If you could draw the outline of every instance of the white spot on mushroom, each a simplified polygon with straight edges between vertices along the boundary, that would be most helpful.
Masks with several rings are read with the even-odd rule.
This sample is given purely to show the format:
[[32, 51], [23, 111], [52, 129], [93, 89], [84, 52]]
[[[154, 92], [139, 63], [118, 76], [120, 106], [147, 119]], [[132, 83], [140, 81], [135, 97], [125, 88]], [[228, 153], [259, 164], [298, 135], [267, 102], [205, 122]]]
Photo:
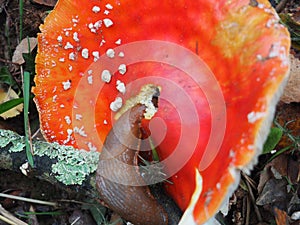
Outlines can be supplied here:
[[95, 13], [101, 12], [99, 11], [101, 10], [99, 6], [93, 6], [92, 11]]
[[124, 75], [126, 73], [127, 69], [125, 64], [121, 64], [120, 66], [119, 64], [118, 70], [120, 74]]
[[273, 22], [275, 22], [277, 21], [273, 19], [269, 19], [266, 24], [266, 27], [269, 28], [275, 23]]
[[70, 72], [73, 70], [72, 64], [71, 66], [70, 64], [68, 68]]
[[93, 23], [89, 23], [88, 26], [89, 29], [92, 29], [94, 27]]
[[96, 33], [96, 29], [94, 28], [94, 24], [93, 23], [90, 23], [89, 22], [88, 27], [92, 33]]
[[89, 52], [87, 48], [83, 48], [81, 54], [83, 58], [88, 59], [89, 55]]
[[277, 44], [276, 44], [272, 45], [272, 46], [268, 56], [270, 58], [278, 57], [280, 53], [280, 46]]
[[280, 45], [280, 43], [274, 43], [273, 45], [272, 43], [271, 49], [270, 49], [268, 57], [271, 58], [279, 57], [282, 61], [282, 65], [284, 66], [288, 65], [288, 58], [285, 56], [287, 55], [285, 47]]
[[71, 124], [71, 120], [69, 116], [65, 116], [64, 118], [67, 124], [70, 125]]
[[92, 54], [94, 58], [94, 62], [96, 62], [100, 57], [99, 51], [93, 51]]
[[117, 80], [116, 84], [116, 88], [120, 93], [125, 94], [126, 90], [125, 84], [119, 80]]
[[59, 58], [60, 63], [61, 62], [65, 62], [65, 59], [63, 58]]
[[261, 9], [264, 8], [264, 4], [260, 3], [256, 6]]
[[110, 109], [115, 112], [117, 111], [122, 107], [123, 101], [121, 97], [116, 97], [114, 101], [110, 103]]
[[236, 154], [234, 150], [232, 148], [229, 152], [229, 156], [230, 158], [234, 158]]
[[249, 123], [254, 123], [258, 120], [264, 117], [266, 113], [264, 112], [250, 112], [247, 116], [247, 117]]
[[60, 34], [57, 38], [57, 40], [58, 42], [62, 42], [63, 39], [61, 35]]
[[102, 21], [100, 20], [96, 22], [95, 21], [94, 25], [93, 25], [96, 30], [100, 28], [102, 24]]
[[87, 71], [88, 75], [91, 75], [93, 73], [93, 69], [92, 71], [91, 69]]
[[78, 34], [79, 33], [75, 32], [73, 34], [73, 39], [75, 42], [79, 42]]
[[80, 114], [76, 114], [75, 117], [75, 119], [80, 121], [81, 120], [83, 116]]
[[90, 142], [88, 142], [88, 147], [90, 151], [95, 151], [93, 152], [97, 151], [97, 148]]
[[98, 29], [102, 26], [102, 21], [100, 20], [98, 21], [97, 21], [94, 23], [90, 23], [89, 22], [88, 27], [92, 33], [96, 33]]
[[63, 88], [65, 90], [67, 90], [71, 88], [71, 84], [70, 80], [65, 81], [67, 82], [62, 82]]
[[72, 20], [73, 23], [78, 23], [80, 21], [78, 19], [74, 18]]
[[107, 57], [112, 58], [114, 58], [115, 54], [115, 51], [112, 49], [108, 49], [106, 52]]
[[108, 123], [107, 120], [104, 120], [103, 123], [105, 125], [109, 124]]
[[112, 20], [107, 18], [103, 19], [103, 21], [106, 28], [107, 26], [107, 28], [112, 26], [113, 24]]
[[64, 48], [65, 49], [73, 49], [73, 45], [69, 42], [67, 42]]
[[107, 10], [105, 10], [104, 13], [104, 15], [109, 15], [109, 11]]
[[112, 75], [109, 70], [103, 70], [101, 76], [102, 81], [107, 82], [105, 83], [109, 83], [111, 80]]
[[106, 8], [110, 10], [114, 8], [113, 7], [111, 4], [106, 4]]
[[70, 28], [64, 28], [63, 31], [68, 31], [72, 30], [72, 27], [68, 27]]
[[250, 150], [254, 150], [255, 148], [255, 146], [253, 145], [249, 145], [246, 147]]
[[103, 46], [106, 42], [103, 38], [100, 43], [100, 46]]
[[125, 56], [124, 53], [125, 52], [121, 52], [117, 55], [122, 58]]
[[74, 61], [76, 57], [75, 53], [73, 52], [72, 51], [69, 55], [69, 59]]
[[83, 137], [87, 137], [87, 135], [84, 130], [84, 126], [80, 127], [82, 128], [74, 127], [74, 133], [78, 133], [79, 135]]
[[52, 98], [52, 102], [56, 102], [56, 100], [58, 96], [56, 95], [55, 94]]
[[119, 40], [115, 41], [115, 44], [120, 45], [121, 43], [121, 39], [117, 39]]
[[258, 54], [257, 56], [256, 54], [256, 58], [260, 61], [264, 60], [263, 59], [262, 55]]
[[64, 144], [68, 143], [71, 139], [71, 134], [72, 136], [73, 130], [71, 129], [67, 129], [67, 135], [68, 133], [67, 139], [63, 142]]
[[93, 76], [91, 75], [87, 77], [88, 83], [91, 84], [93, 83]]
[[51, 66], [54, 67], [56, 66], [56, 62], [53, 60], [50, 62], [52, 63]]

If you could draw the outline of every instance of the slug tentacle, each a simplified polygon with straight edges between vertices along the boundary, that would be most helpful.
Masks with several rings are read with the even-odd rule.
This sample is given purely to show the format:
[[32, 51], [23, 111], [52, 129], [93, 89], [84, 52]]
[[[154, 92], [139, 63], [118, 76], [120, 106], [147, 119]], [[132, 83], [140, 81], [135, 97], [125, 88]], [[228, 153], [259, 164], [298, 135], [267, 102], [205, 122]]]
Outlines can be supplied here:
[[155, 200], [145, 182], [139, 173], [138, 164], [138, 152], [140, 148], [141, 136], [141, 121], [145, 112], [146, 107], [139, 104], [130, 109], [121, 116], [109, 133], [106, 139], [101, 153], [96, 176], [96, 181], [98, 190], [102, 199], [113, 211], [117, 212], [120, 216], [136, 225], [164, 225], [168, 224], [168, 219], [167, 214], [159, 203]]

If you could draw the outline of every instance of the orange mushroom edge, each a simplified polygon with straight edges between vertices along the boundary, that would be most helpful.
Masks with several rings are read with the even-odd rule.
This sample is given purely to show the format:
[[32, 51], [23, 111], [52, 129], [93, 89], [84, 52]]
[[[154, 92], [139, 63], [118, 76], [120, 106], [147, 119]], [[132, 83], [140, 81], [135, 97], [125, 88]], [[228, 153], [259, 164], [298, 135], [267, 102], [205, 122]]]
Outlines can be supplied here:
[[154, 1], [121, 0], [107, 1], [92, 0], [88, 1], [68, 0], [59, 0], [53, 11], [47, 17], [38, 36], [38, 53], [36, 58], [35, 101], [39, 111], [42, 133], [48, 141], [72, 146], [89, 151], [101, 151], [105, 139], [116, 121], [116, 115], [128, 101], [139, 94], [142, 88], [150, 84], [159, 87], [160, 93], [157, 110], [151, 120], [142, 120], [143, 127], [155, 145], [169, 182], [164, 185], [166, 191], [175, 201], [184, 213], [179, 224], [207, 224], [225, 203], [238, 185], [240, 171], [249, 172], [256, 162], [268, 133], [274, 116], [275, 108], [288, 78], [290, 38], [287, 29], [279, 23], [279, 18], [275, 11], [267, 0], [242, 0], [238, 1], [218, 0]]

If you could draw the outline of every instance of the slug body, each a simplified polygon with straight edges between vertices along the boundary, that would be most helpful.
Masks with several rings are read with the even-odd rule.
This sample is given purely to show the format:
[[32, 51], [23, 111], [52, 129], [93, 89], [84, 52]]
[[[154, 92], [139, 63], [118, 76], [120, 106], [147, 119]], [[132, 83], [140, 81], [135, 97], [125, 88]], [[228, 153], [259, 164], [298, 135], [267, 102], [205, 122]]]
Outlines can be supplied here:
[[145, 110], [145, 106], [141, 105], [137, 105], [126, 112], [119, 118], [109, 133], [105, 141], [100, 158], [96, 175], [96, 183], [101, 198], [113, 211], [117, 212], [120, 216], [136, 225], [164, 225], [168, 224], [167, 214], [159, 203], [155, 200], [145, 182], [141, 176], [138, 169], [138, 152], [140, 148], [141, 134], [141, 123]]

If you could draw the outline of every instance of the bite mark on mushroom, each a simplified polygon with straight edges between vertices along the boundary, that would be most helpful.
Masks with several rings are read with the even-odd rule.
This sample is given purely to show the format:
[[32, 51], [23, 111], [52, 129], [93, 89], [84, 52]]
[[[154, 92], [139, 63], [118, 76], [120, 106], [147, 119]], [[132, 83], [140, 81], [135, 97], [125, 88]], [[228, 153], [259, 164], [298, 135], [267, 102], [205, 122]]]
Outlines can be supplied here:
[[127, 100], [126, 101], [123, 107], [116, 113], [115, 118], [116, 120], [120, 118], [121, 115], [134, 106], [138, 104], [142, 104], [146, 106], [145, 112], [144, 114], [144, 118], [149, 120], [154, 116], [157, 111], [157, 106], [156, 102], [152, 102], [155, 100], [159, 97], [161, 91], [161, 87], [151, 84], [147, 84], [143, 86], [142, 86], [140, 91], [137, 95], [132, 97]]

